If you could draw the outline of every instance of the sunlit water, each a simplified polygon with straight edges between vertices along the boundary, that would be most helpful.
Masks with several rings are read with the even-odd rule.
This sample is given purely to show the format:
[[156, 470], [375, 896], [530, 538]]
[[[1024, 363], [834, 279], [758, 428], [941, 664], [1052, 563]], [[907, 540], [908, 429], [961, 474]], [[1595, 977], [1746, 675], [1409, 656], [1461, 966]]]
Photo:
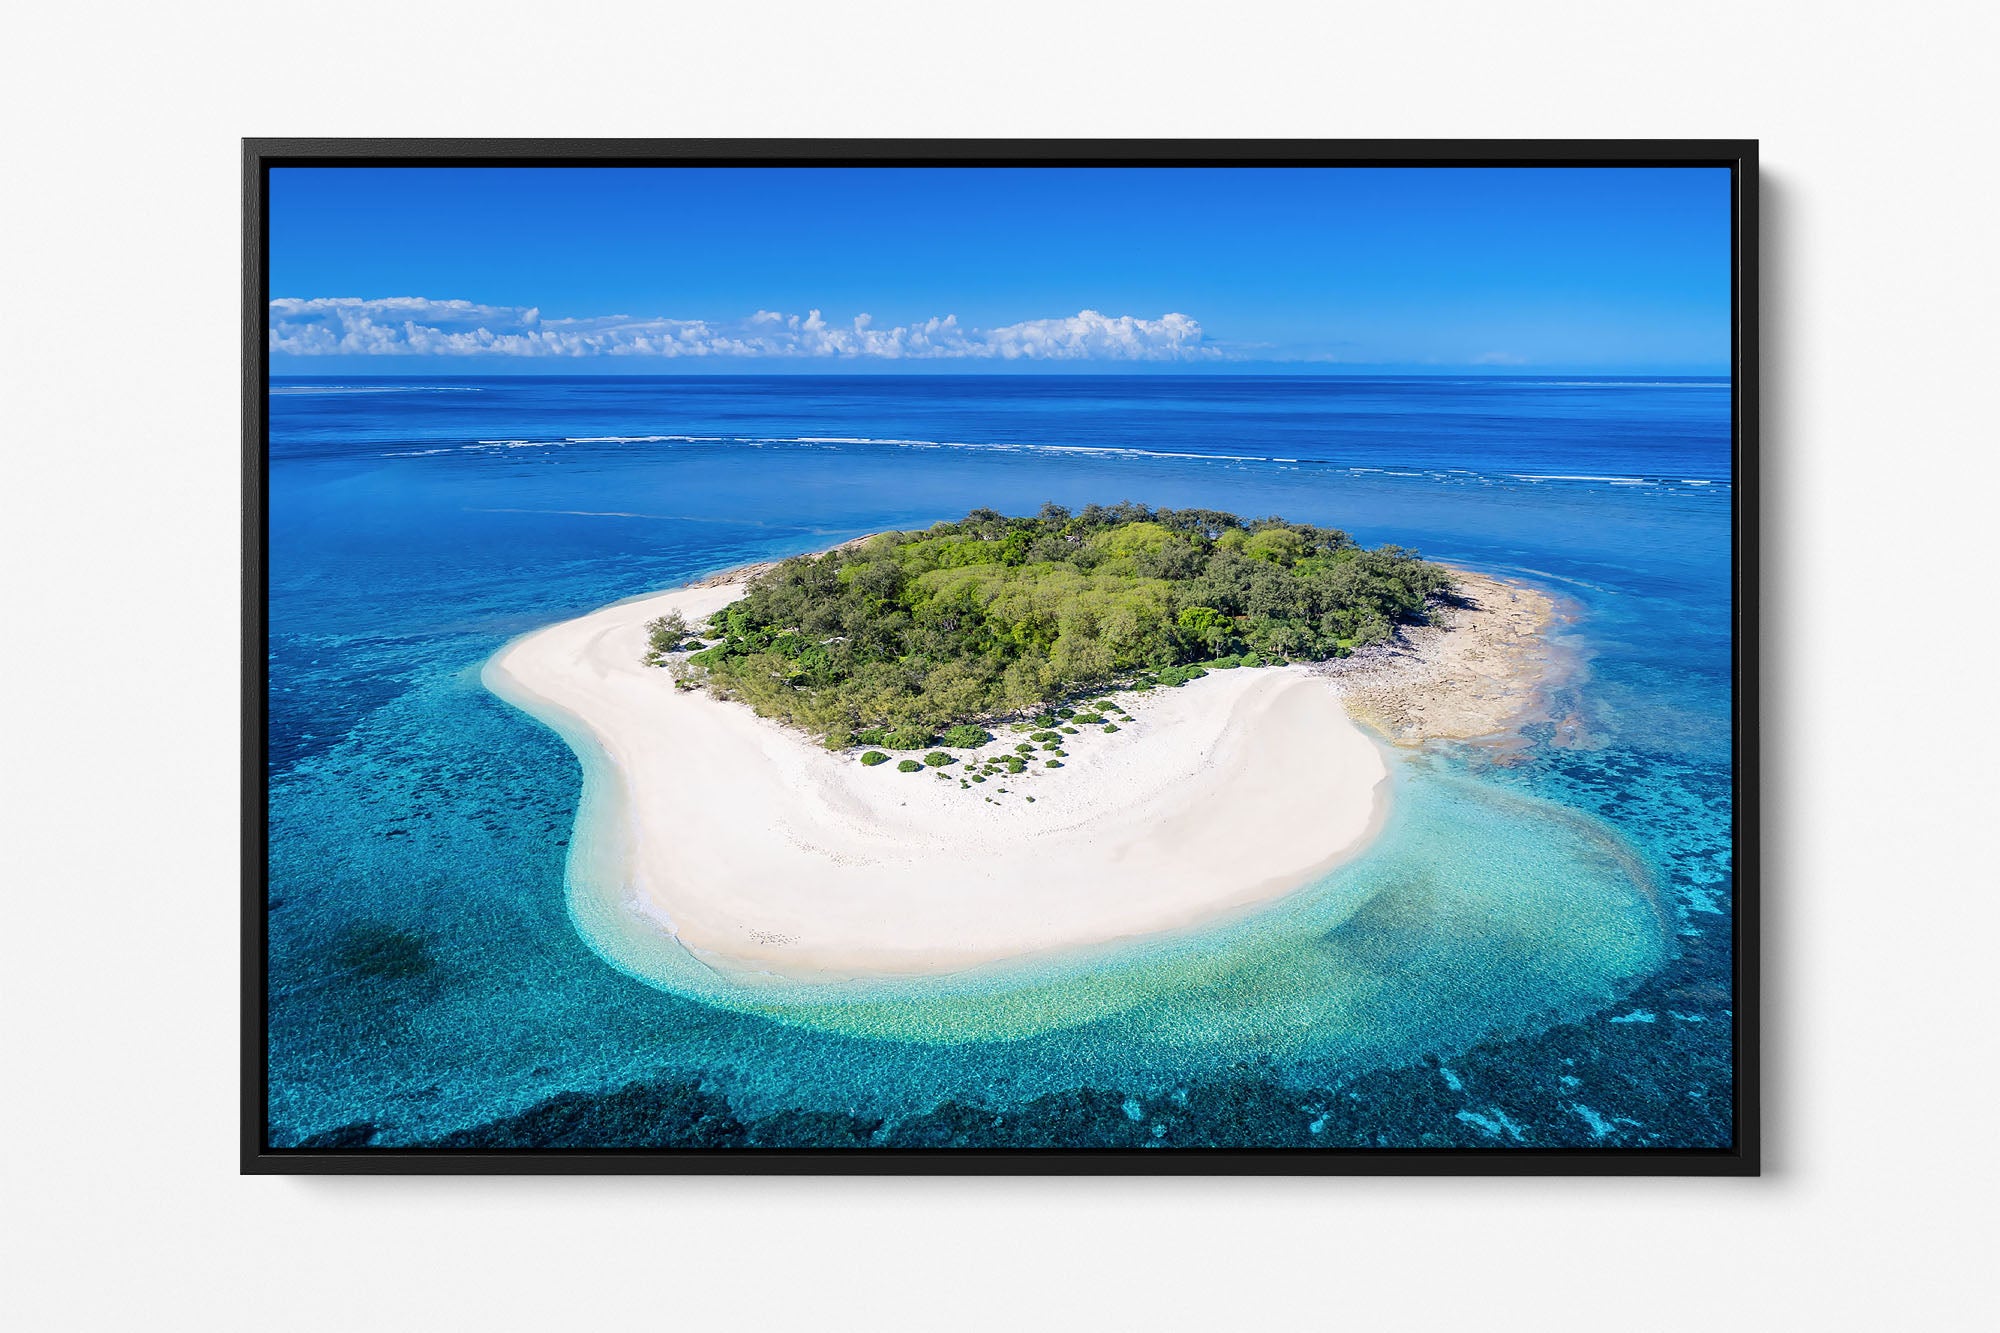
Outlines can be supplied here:
[[[953, 1100], [997, 1108], [1082, 1085], [1158, 1093], [1210, 1072], [1254, 1066], [1267, 1078], [1315, 1088], [1514, 1037], [1522, 1068], [1602, 1066], [1634, 1113], [1617, 1123], [1575, 1100], [1552, 1100], [1545, 1114], [1581, 1136], [1685, 1142], [1687, 1107], [1719, 1094], [1712, 1069], [1678, 1082], [1618, 1073], [1673, 1051], [1679, 1025], [1729, 1023], [1728, 389], [1713, 381], [928, 378], [922, 379], [279, 381], [272, 396], [270, 1103], [274, 1143], [357, 1121], [400, 1143], [512, 1113], [550, 1095], [684, 1071], [751, 1116], [802, 1106], [898, 1117]], [[1564, 643], [1589, 664], [1551, 710], [1566, 726], [1537, 725], [1525, 749], [1444, 748], [1398, 759], [1391, 821], [1370, 853], [1283, 902], [1196, 931], [941, 981], [745, 989], [720, 980], [632, 918], [592, 861], [606, 818], [577, 802], [605, 778], [595, 756], [481, 687], [480, 664], [514, 634], [707, 571], [991, 507], [1021, 513], [1049, 500], [1209, 507], [1316, 522], [1542, 584], [1573, 608]], [[1534, 1109], [1468, 1102], [1456, 1130], [1505, 1136]], [[1671, 984], [1678, 1009], [1631, 1008], [1634, 987]], [[1417, 1112], [1385, 1101], [1378, 1115], [1393, 1138]], [[1576, 1098], [1577, 1075], [1549, 1073], [1550, 1097]]]

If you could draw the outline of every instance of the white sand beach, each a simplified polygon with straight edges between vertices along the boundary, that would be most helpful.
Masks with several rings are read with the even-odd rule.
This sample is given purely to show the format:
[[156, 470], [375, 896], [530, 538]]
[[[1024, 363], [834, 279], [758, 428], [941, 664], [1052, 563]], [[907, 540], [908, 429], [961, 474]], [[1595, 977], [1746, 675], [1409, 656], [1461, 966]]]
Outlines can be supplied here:
[[[522, 637], [491, 661], [487, 680], [511, 699], [567, 714], [591, 733], [622, 778], [628, 903], [718, 971], [811, 980], [948, 973], [995, 961], [1176, 929], [1287, 894], [1365, 847], [1386, 814], [1388, 768], [1379, 746], [1346, 716], [1338, 683], [1303, 668], [1218, 671], [1183, 687], [1117, 695], [1133, 720], [1113, 736], [1088, 725], [1067, 740], [1064, 764], [961, 787], [962, 766], [904, 774], [892, 763], [871, 767], [701, 691], [678, 691], [667, 671], [642, 665], [648, 620], [676, 608], [694, 622], [742, 595], [736, 581], [624, 602]], [[1002, 726], [983, 750], [957, 755], [1010, 753], [1021, 738]]]

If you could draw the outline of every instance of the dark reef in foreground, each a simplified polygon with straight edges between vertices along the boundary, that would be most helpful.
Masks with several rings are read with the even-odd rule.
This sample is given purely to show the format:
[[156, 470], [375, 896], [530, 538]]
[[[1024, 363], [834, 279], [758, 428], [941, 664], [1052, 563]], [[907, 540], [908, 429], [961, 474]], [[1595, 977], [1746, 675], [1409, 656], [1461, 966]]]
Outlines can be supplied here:
[[[1695, 980], [1707, 965], [1698, 946], [1639, 987], [1615, 1010], [1528, 1037], [1491, 1040], [1455, 1057], [1362, 1074], [1328, 1087], [1300, 1087], [1251, 1062], [1154, 1096], [1086, 1085], [1006, 1107], [947, 1101], [925, 1112], [892, 1120], [861, 1118], [840, 1110], [795, 1108], [757, 1119], [744, 1118], [718, 1089], [683, 1074], [636, 1082], [610, 1092], [557, 1094], [516, 1114], [407, 1146], [467, 1150], [634, 1148], [648, 1149], [1089, 1148], [1375, 1148], [1728, 1147], [1731, 1135], [1730, 1022], [1713, 989]], [[291, 1146], [322, 1149], [383, 1146], [378, 1127], [363, 1122], [320, 1132]]]

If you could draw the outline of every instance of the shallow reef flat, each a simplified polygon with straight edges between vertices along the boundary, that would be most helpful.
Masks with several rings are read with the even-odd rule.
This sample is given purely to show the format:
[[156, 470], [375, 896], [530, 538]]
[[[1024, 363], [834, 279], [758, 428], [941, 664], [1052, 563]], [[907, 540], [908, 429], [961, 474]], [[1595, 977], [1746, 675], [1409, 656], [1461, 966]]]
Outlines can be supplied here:
[[1529, 584], [1455, 567], [1456, 593], [1433, 610], [1433, 624], [1402, 628], [1393, 642], [1366, 649], [1352, 658], [1327, 663], [1322, 669], [1341, 683], [1348, 711], [1398, 746], [1413, 746], [1436, 740], [1489, 740], [1502, 738], [1534, 715], [1548, 688], [1565, 678], [1574, 665], [1549, 641], [1548, 632], [1560, 614], [1554, 597]]

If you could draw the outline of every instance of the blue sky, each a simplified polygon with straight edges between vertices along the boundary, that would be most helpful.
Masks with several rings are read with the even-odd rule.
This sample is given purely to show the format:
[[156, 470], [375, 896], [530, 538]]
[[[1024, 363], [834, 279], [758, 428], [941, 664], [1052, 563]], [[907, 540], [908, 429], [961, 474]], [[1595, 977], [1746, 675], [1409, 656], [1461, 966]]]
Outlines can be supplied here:
[[272, 372], [279, 374], [1166, 371], [1726, 374], [1729, 354], [1728, 176], [1721, 168], [896, 169], [892, 168], [281, 168], [271, 181]]

